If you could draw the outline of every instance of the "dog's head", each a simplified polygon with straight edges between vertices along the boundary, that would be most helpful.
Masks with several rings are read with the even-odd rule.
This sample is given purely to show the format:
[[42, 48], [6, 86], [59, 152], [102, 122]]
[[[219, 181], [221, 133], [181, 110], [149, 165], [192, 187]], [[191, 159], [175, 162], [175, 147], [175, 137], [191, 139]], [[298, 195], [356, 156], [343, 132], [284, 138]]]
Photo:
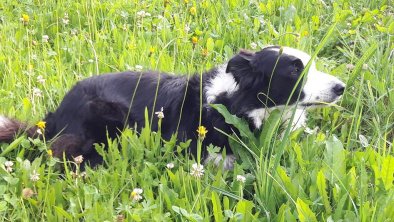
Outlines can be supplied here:
[[[288, 47], [269, 46], [257, 52], [241, 51], [228, 62], [226, 72], [232, 74], [239, 88], [236, 92], [251, 94], [248, 96], [241, 96], [243, 100], [257, 99], [260, 103], [260, 107], [271, 107], [283, 105], [291, 105], [296, 104], [303, 107], [309, 107], [320, 106], [335, 103], [340, 98], [343, 93], [345, 88], [345, 84], [337, 78], [331, 75], [321, 72], [317, 70], [313, 60], [307, 73], [302, 74], [308, 63], [312, 57], [306, 53], [299, 50]], [[254, 103], [253, 108], [257, 108], [254, 101], [249, 103]]]

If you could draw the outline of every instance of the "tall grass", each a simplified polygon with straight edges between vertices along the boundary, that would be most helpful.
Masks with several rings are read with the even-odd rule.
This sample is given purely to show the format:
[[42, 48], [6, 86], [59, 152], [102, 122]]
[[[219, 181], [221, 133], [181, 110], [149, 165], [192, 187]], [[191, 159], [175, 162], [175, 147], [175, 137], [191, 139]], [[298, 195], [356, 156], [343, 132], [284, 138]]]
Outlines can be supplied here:
[[[126, 70], [150, 69], [183, 74], [198, 73], [226, 61], [241, 48], [258, 49], [270, 43], [294, 47], [317, 55], [317, 68], [335, 75], [347, 82], [346, 91], [340, 105], [313, 111], [309, 114], [308, 123], [309, 129], [290, 132], [289, 127], [279, 121], [281, 114], [279, 110], [272, 113], [260, 132], [251, 132], [243, 121], [231, 115], [220, 105], [215, 105], [230, 124], [239, 129], [241, 136], [229, 135], [232, 147], [239, 160], [231, 172], [207, 164], [203, 177], [197, 178], [190, 174], [194, 160], [183, 152], [189, 144], [161, 140], [159, 132], [151, 132], [149, 127], [151, 118], [147, 118], [147, 127], [139, 133], [126, 129], [119, 138], [109, 141], [109, 147], [96, 146], [105, 161], [102, 166], [82, 172], [78, 164], [52, 158], [46, 142], [20, 137], [13, 144], [0, 144], [0, 217], [2, 221], [29, 220], [56, 221], [114, 221], [324, 221], [392, 221], [394, 217], [394, 158], [393, 154], [394, 130], [394, 76], [393, 59], [394, 9], [390, 1], [342, 0], [327, 2], [318, 0], [272, 1], [233, 0], [221, 1], [206, 0], [200, 1], [91, 1], [18, 1], [10, 0], [0, 3], [0, 113], [30, 122], [34, 124], [57, 106], [67, 91], [80, 79], [102, 73]], [[133, 188], [143, 188], [142, 200], [134, 200]], [[208, 146], [209, 153], [223, 155], [218, 147]], [[65, 168], [64, 174], [59, 172], [61, 166]]]

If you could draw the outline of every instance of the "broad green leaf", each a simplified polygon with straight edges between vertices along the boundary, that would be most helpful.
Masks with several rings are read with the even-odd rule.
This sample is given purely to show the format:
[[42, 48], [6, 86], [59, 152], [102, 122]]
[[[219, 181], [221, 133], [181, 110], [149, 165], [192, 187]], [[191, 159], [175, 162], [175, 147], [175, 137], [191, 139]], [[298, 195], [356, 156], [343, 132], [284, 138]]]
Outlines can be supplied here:
[[216, 221], [223, 221], [223, 214], [220, 200], [219, 195], [215, 192], [213, 190], [212, 194], [212, 198], [213, 212], [215, 220]]
[[207, 41], [206, 46], [206, 50], [207, 48], [208, 52], [212, 52], [214, 50], [214, 46], [215, 46], [214, 42], [212, 38], [208, 38]]
[[317, 181], [316, 179], [317, 186], [319, 193], [322, 198], [324, 206], [326, 210], [327, 214], [331, 214], [332, 210], [330, 204], [330, 202], [328, 198], [327, 192], [326, 179], [324, 175], [323, 170], [320, 170], [317, 175]]
[[297, 198], [296, 205], [299, 221], [304, 222], [317, 221], [316, 215], [315, 215], [306, 203], [299, 198]]
[[211, 106], [217, 110], [225, 119], [225, 122], [234, 126], [239, 130], [242, 137], [251, 139], [255, 138], [253, 133], [250, 130], [248, 123], [244, 120], [236, 116], [231, 114], [224, 105], [220, 104], [211, 104]]
[[290, 194], [292, 198], [295, 198], [297, 195], [298, 194], [297, 189], [295, 186], [292, 182], [290, 178], [286, 173], [285, 169], [282, 169], [284, 168], [280, 166], [278, 167], [277, 168], [277, 173], [280, 178], [281, 182], [282, 180], [283, 185], [286, 190], [286, 192]]
[[343, 180], [346, 176], [346, 168], [345, 151], [341, 142], [335, 136], [331, 136], [326, 142], [326, 149], [324, 153], [324, 162], [328, 165], [328, 169], [329, 168], [327, 172], [330, 172], [330, 176], [329, 178], [331, 182], [338, 180], [336, 179]]

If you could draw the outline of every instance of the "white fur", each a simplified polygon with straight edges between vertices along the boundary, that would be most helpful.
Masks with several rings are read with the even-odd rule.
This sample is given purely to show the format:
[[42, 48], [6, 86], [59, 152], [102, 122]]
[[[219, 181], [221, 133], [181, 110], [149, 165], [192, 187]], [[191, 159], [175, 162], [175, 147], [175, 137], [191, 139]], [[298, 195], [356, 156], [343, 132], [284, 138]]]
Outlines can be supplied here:
[[238, 85], [231, 73], [226, 73], [226, 65], [222, 65], [218, 67], [216, 75], [210, 80], [205, 89], [206, 90], [206, 94], [207, 102], [210, 103], [214, 103], [216, 97], [222, 93], [226, 92], [229, 96], [230, 95], [239, 89]]
[[8, 124], [9, 126], [9, 122], [8, 118], [5, 117], [0, 115], [0, 128], [6, 128], [7, 126]]
[[221, 163], [223, 163], [223, 169], [228, 170], [229, 170], [233, 169], [236, 158], [234, 155], [230, 154], [225, 157], [223, 161], [223, 158], [221, 154], [211, 155], [210, 153], [206, 159], [205, 158], [204, 164], [208, 164], [210, 162], [214, 162], [212, 163], [216, 166], [220, 166]]
[[298, 108], [294, 111], [294, 107], [293, 109], [290, 105], [287, 109], [285, 106], [276, 106], [278, 107], [266, 108], [261, 108], [255, 109], [251, 111], [248, 113], [248, 117], [252, 119], [254, 124], [257, 129], [259, 129], [264, 121], [268, 119], [269, 115], [273, 110], [278, 109], [282, 110], [285, 109], [283, 114], [282, 117], [282, 121], [285, 121], [290, 120], [294, 112], [295, 112], [294, 117], [292, 123], [292, 130], [295, 130], [301, 127], [305, 126], [306, 120], [306, 114], [305, 109], [298, 109]]

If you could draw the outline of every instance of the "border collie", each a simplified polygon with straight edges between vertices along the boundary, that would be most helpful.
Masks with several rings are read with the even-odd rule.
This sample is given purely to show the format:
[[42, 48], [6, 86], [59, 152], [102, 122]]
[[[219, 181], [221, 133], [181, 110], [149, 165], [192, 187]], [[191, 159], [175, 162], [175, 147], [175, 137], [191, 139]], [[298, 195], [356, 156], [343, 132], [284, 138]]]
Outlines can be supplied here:
[[[301, 75], [311, 56], [299, 50], [287, 47], [269, 46], [257, 52], [241, 51], [226, 63], [200, 75], [191, 75], [175, 76], [157, 72], [128, 72], [99, 75], [78, 82], [65, 96], [58, 108], [45, 116], [46, 127], [44, 133], [46, 140], [52, 140], [51, 148], [54, 156], [62, 158], [64, 152], [67, 158], [81, 155], [93, 165], [101, 163], [102, 159], [93, 146], [94, 143], [107, 143], [107, 135], [113, 138], [126, 126], [132, 127], [137, 126], [137, 131], [144, 127], [144, 111], [146, 107], [152, 119], [152, 130], [157, 130], [158, 117], [154, 113], [161, 109], [165, 116], [162, 120], [161, 130], [163, 139], [168, 139], [176, 132], [178, 141], [193, 140], [189, 150], [196, 155], [196, 143], [201, 111], [201, 125], [206, 127], [208, 131], [202, 146], [211, 144], [226, 149], [229, 158], [224, 161], [223, 166], [231, 169], [234, 160], [227, 138], [224, 134], [214, 129], [215, 127], [229, 134], [233, 132], [232, 128], [217, 111], [208, 104], [223, 104], [231, 113], [247, 120], [252, 130], [260, 128], [272, 108], [296, 109], [293, 124], [294, 129], [303, 126], [306, 119], [304, 110], [308, 108], [335, 103], [344, 92], [345, 84], [335, 77], [317, 70], [313, 61], [306, 75]], [[31, 137], [37, 137], [37, 126], [30, 127], [26, 124], [0, 115], [0, 142], [11, 142], [18, 132], [24, 132]], [[206, 151], [203, 150], [203, 156], [208, 159]], [[283, 118], [289, 119], [291, 114]], [[221, 160], [215, 159], [216, 164]], [[199, 96], [202, 88], [202, 97]]]

